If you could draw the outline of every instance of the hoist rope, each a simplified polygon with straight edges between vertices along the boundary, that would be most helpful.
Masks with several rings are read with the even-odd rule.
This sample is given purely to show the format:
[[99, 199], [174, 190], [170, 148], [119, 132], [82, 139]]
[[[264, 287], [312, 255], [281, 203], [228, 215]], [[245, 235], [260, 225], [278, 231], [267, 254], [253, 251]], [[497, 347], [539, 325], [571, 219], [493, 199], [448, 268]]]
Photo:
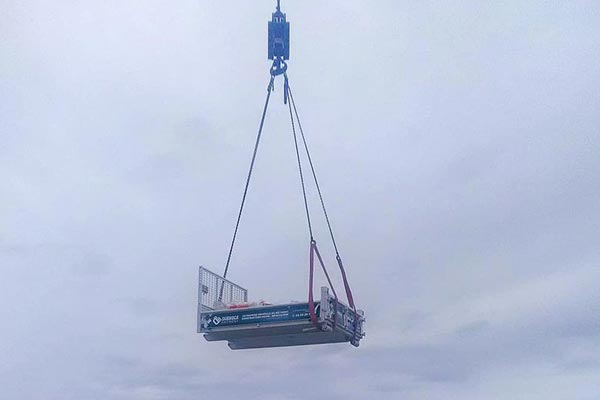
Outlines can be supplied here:
[[332, 242], [337, 256], [339, 256], [339, 253], [333, 231], [327, 211], [325, 205], [320, 187], [315, 170], [314, 166], [300, 120], [297, 110], [292, 91], [288, 84], [288, 90], [290, 102], [293, 108], [301, 135], [302, 141], [306, 152], [314, 182], [317, 190], [320, 202], [326, 221]]
[[[239, 211], [227, 259], [223, 275], [223, 279], [226, 278], [233, 251], [242, 214], [252, 174], [261, 137], [267, 110], [271, 93], [273, 88], [274, 76], [271, 76], [267, 89], [267, 94], [257, 135], [249, 169], [246, 180], [245, 186]], [[222, 282], [219, 297], [219, 301], [222, 301], [224, 281]]]
[[[313, 240], [313, 235], [312, 226], [309, 209], [307, 198], [304, 178], [297, 137], [294, 120], [294, 116], [292, 112], [292, 103], [291, 100], [288, 104], [293, 135], [297, 162], [299, 173], [302, 189], [304, 203], [308, 226], [311, 243]], [[287, 88], [286, 88], [289, 92], [289, 84], [286, 84]], [[287, 81], [287, 75], [285, 75], [286, 83]], [[299, 125], [300, 128], [300, 122]]]
[[293, 108], [300, 132], [304, 147], [318, 194], [321, 205], [336, 254], [336, 260], [340, 269], [345, 290], [349, 305], [354, 313], [354, 330], [355, 336], [357, 331], [359, 317], [354, 302], [352, 292], [346, 274], [341, 257], [338, 250], [330, 220], [325, 205], [313, 162], [305, 136], [302, 127], [291, 88], [288, 81], [286, 73], [286, 83], [289, 99], [289, 103], [290, 113], [298, 163], [299, 168], [306, 211], [311, 239], [310, 250], [309, 296], [309, 313], [312, 322], [316, 324], [316, 318], [313, 294], [314, 254], [316, 254], [335, 297], [336, 307], [337, 310], [337, 295], [330, 279], [323, 261], [318, 250], [316, 242], [313, 238], [305, 187], [298, 148], [294, 123], [294, 119], [292, 116], [292, 108]]

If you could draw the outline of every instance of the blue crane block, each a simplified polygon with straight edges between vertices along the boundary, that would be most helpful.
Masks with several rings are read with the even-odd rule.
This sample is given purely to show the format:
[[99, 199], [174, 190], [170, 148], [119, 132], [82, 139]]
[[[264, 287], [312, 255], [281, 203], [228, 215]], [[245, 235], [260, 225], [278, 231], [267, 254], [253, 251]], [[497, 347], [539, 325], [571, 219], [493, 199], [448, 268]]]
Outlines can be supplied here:
[[268, 22], [268, 59], [273, 60], [277, 59], [284, 60], [288, 60], [290, 53], [290, 23], [286, 21], [286, 14], [281, 12], [278, 6], [277, 11], [272, 14], [272, 20]]

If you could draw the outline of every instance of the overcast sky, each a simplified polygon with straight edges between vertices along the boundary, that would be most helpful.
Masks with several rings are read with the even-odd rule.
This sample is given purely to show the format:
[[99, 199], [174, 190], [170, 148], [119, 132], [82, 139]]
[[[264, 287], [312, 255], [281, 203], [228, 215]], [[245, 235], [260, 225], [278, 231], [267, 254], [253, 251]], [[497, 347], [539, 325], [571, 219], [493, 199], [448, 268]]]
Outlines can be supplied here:
[[[197, 269], [200, 265], [222, 272], [269, 79], [265, 28], [275, 1], [0, 1], [0, 397], [8, 399], [80, 400], [229, 399], [403, 399], [598, 400], [600, 389], [600, 3], [593, 1], [282, 1], [292, 28], [290, 79], [358, 306], [365, 310], [367, 335], [358, 349], [347, 344], [233, 352], [223, 342], [209, 343], [196, 333]], [[229, 278], [249, 289], [251, 299], [273, 301], [305, 300], [307, 291], [308, 241], [290, 128], [280, 78], [276, 84]], [[317, 240], [333, 271], [333, 256], [321, 215], [315, 214]], [[318, 211], [314, 189], [309, 187], [312, 208]]]

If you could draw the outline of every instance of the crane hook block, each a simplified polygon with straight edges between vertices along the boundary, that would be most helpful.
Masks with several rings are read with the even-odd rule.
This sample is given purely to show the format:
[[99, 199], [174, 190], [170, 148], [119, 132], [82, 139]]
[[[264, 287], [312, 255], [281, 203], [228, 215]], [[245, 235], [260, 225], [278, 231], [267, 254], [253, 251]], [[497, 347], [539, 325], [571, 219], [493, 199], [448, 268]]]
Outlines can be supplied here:
[[268, 22], [268, 58], [271, 60], [289, 60], [290, 24], [286, 20], [286, 14], [281, 12], [279, 8], [272, 14], [272, 20]]

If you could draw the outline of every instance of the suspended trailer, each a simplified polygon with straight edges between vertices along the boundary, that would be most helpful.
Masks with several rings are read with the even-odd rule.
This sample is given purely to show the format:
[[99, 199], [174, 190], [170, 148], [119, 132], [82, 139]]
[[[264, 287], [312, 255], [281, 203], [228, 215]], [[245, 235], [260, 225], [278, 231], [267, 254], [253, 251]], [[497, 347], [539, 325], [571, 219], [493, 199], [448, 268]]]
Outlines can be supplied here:
[[311, 321], [311, 305], [307, 302], [280, 304], [248, 303], [247, 290], [200, 266], [199, 274], [198, 333], [203, 333], [206, 341], [226, 341], [232, 350], [348, 342], [357, 347], [364, 334], [363, 330], [364, 314], [360, 309], [355, 315], [353, 310], [330, 295], [328, 287], [321, 287], [320, 299], [313, 303], [316, 322]]

